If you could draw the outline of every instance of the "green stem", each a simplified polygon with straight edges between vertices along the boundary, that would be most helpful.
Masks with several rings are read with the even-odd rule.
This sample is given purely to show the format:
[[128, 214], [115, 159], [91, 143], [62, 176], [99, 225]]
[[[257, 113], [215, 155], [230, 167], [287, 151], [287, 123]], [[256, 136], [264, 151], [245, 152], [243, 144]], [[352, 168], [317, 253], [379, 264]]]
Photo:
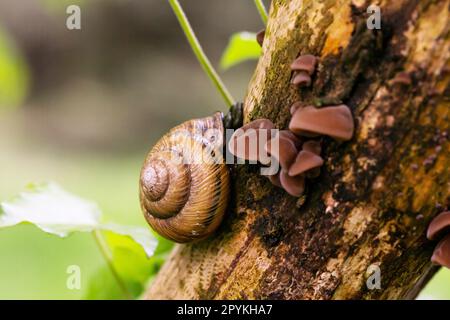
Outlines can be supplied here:
[[209, 60], [203, 50], [188, 20], [178, 0], [168, 0], [182, 28], [193, 51], [196, 56], [202, 67], [209, 77], [225, 101], [228, 108], [235, 103], [235, 101], [220, 78]]
[[254, 0], [256, 6], [259, 13], [264, 24], [267, 25], [268, 19], [268, 14], [266, 9], [262, 0]]
[[104, 238], [100, 230], [94, 230], [92, 233], [102, 255], [106, 261], [109, 268], [121, 291], [126, 299], [131, 300], [133, 299], [132, 295], [126, 286], [123, 280], [118, 273], [113, 264], [113, 260], [111, 251]]

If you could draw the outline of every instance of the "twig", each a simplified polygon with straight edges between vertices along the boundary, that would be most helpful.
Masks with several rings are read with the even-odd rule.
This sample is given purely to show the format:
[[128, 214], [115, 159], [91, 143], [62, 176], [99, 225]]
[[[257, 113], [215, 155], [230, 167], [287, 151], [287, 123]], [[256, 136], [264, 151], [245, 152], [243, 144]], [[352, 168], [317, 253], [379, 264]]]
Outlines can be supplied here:
[[267, 25], [268, 18], [268, 14], [266, 9], [262, 0], [254, 0], [256, 6], [259, 13], [264, 24]]
[[235, 104], [235, 100], [231, 95], [215, 70], [211, 63], [204, 52], [189, 22], [181, 6], [177, 0], [168, 0], [182, 28], [193, 51], [196, 56], [202, 67], [209, 77], [225, 101], [228, 107]]

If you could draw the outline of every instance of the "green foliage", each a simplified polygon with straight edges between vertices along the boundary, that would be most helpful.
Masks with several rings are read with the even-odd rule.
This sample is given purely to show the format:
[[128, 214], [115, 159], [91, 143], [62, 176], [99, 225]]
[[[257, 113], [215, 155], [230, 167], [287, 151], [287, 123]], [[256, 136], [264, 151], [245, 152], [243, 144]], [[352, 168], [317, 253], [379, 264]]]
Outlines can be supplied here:
[[[92, 274], [88, 281], [88, 287], [87, 292], [83, 298], [83, 299], [94, 300], [120, 300], [125, 298], [121, 290], [107, 266], [103, 266]], [[127, 287], [129, 288], [132, 286], [126, 282]], [[134, 290], [129, 290], [133, 293], [134, 293]]]
[[157, 246], [157, 240], [147, 228], [123, 226], [111, 223], [101, 223], [101, 211], [96, 204], [78, 197], [67, 192], [52, 182], [51, 184], [30, 184], [24, 192], [10, 200], [0, 203], [0, 229], [17, 225], [23, 223], [30, 223], [48, 233], [64, 237], [74, 232], [97, 232], [101, 230], [107, 232], [107, 245], [98, 244], [107, 261], [108, 265], [99, 269], [89, 283], [86, 298], [91, 299], [122, 299], [126, 297], [136, 298], [141, 294], [149, 278], [155, 275], [165, 258], [165, 253], [172, 248], [170, 244], [163, 242], [157, 251], [157, 255], [153, 256]]
[[12, 107], [20, 105], [23, 101], [26, 95], [28, 88], [29, 76], [27, 67], [19, 51], [15, 48], [13, 43], [0, 28], [0, 108], [7, 107]]
[[221, 58], [220, 65], [222, 69], [226, 70], [242, 62], [247, 60], [258, 59], [261, 54], [261, 49], [259, 45], [256, 40], [256, 34], [248, 32], [240, 32], [232, 35], [228, 44]]
[[45, 232], [64, 237], [73, 232], [90, 232], [96, 230], [103, 230], [112, 231], [119, 234], [130, 237], [143, 248], [148, 256], [151, 256], [156, 248], [157, 242], [153, 235], [145, 228], [124, 226], [111, 223], [101, 223], [101, 211], [96, 204], [78, 197], [67, 192], [54, 183], [38, 185], [32, 184], [28, 186], [26, 191], [21, 194], [10, 201], [1, 203], [0, 222], [0, 228], [10, 227], [22, 223], [32, 223]]
[[[142, 248], [129, 238], [109, 232], [107, 232], [107, 243], [111, 249], [113, 258], [113, 265], [118, 274], [133, 297], [137, 298], [142, 294], [150, 279], [156, 275], [165, 259], [167, 251], [173, 246], [168, 245], [168, 241], [162, 241], [163, 245], [159, 245], [157, 251], [154, 256], [148, 258]], [[106, 266], [100, 269], [90, 278], [87, 292], [84, 298], [89, 299], [106, 299], [111, 300], [124, 298], [123, 294]]]
[[450, 299], [450, 286], [448, 285], [450, 282], [450, 270], [445, 268], [441, 268], [431, 280], [420, 293], [418, 297], [419, 300], [437, 300], [446, 299], [446, 300]]

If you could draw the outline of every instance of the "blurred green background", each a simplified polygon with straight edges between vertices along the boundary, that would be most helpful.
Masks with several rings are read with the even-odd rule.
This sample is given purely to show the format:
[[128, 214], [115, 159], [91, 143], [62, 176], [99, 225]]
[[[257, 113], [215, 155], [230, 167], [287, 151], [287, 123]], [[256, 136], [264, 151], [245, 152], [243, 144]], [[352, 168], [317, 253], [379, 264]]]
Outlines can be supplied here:
[[[138, 203], [138, 177], [141, 164], [147, 151], [169, 128], [182, 121], [226, 109], [222, 101], [202, 71], [189, 48], [167, 2], [163, 0], [99, 0], [95, 1], [29, 0], [7, 0], [0, 3], [0, 200], [5, 200], [20, 192], [28, 182], [55, 181], [71, 192], [98, 203], [107, 218], [120, 223], [145, 225]], [[0, 299], [79, 299], [86, 296], [88, 281], [105, 264], [90, 234], [78, 234], [62, 239], [44, 233], [29, 224], [0, 231]], [[216, 66], [231, 34], [238, 31], [257, 31], [263, 27], [252, 0], [183, 0], [183, 5], [208, 55]], [[242, 101], [256, 62], [247, 62], [220, 74], [236, 98]], [[450, 298], [450, 272], [441, 270], [422, 294], [421, 298]], [[82, 12], [82, 31], [70, 31], [66, 28], [67, 4], [80, 4]], [[66, 268], [71, 265], [81, 266], [82, 290], [68, 290]], [[116, 290], [108, 287], [112, 281], [105, 274], [105, 290]]]

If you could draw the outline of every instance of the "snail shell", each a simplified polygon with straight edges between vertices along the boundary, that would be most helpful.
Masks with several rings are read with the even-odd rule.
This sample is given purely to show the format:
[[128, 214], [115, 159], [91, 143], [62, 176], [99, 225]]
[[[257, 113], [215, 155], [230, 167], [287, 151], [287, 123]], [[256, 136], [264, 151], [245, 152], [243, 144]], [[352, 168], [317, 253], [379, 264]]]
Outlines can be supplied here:
[[193, 241], [205, 238], [212, 234], [219, 225], [224, 215], [229, 198], [230, 182], [229, 172], [222, 155], [224, 132], [223, 117], [222, 113], [218, 112], [212, 116], [204, 118], [190, 120], [179, 125], [171, 130], [159, 140], [147, 156], [140, 174], [140, 203], [146, 219], [153, 229], [166, 238], [181, 243]]

